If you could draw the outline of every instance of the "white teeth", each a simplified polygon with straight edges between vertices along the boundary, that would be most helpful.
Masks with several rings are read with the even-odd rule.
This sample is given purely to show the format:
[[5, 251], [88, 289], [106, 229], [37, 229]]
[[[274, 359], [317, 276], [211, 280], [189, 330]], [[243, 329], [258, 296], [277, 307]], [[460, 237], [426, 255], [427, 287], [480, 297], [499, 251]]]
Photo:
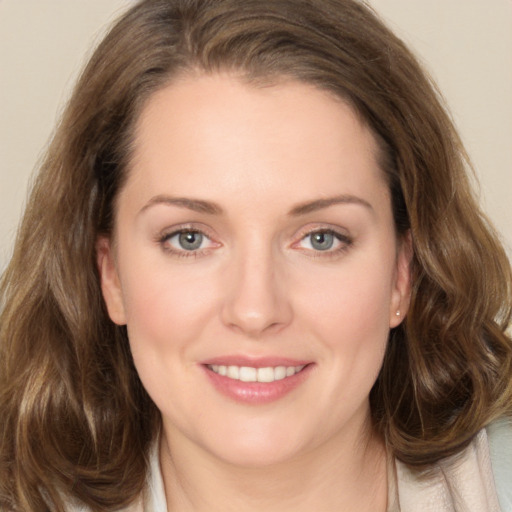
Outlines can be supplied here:
[[[285, 379], [287, 375], [291, 376], [295, 374], [295, 368], [293, 367], [288, 367], [280, 366], [275, 368], [274, 372], [274, 376], [275, 380], [280, 380]], [[288, 375], [288, 369], [290, 373]]]
[[227, 377], [231, 378], [232, 379], [239, 380], [240, 374], [240, 368], [237, 366], [228, 366], [227, 369]]
[[273, 382], [275, 379], [275, 371], [273, 368], [269, 367], [264, 367], [266, 368], [259, 368], [257, 372], [257, 378], [258, 382], [262, 382], [266, 383]]
[[295, 369], [293, 367], [290, 367], [286, 368], [286, 376], [290, 376], [294, 374], [295, 373]]
[[248, 367], [240, 367], [239, 374], [239, 380], [243, 381], [244, 382], [255, 382], [257, 379], [257, 372], [256, 368]]
[[252, 382], [269, 383], [289, 377], [290, 377], [301, 371], [306, 365], [294, 366], [282, 366], [257, 368], [244, 366], [240, 367], [232, 365], [231, 366], [219, 365], [208, 365], [209, 369], [218, 374], [235, 380], [239, 380], [243, 382]]

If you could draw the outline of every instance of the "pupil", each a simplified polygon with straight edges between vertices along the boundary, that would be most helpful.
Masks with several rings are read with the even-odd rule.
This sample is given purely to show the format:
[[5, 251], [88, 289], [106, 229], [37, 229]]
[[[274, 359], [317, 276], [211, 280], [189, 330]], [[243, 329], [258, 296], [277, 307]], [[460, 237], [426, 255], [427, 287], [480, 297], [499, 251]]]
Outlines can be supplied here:
[[311, 243], [314, 248], [318, 250], [327, 250], [333, 247], [334, 240], [334, 236], [330, 233], [316, 233], [312, 235]]
[[201, 246], [202, 242], [202, 234], [195, 232], [186, 232], [179, 235], [179, 242], [181, 247], [186, 250], [196, 250]]

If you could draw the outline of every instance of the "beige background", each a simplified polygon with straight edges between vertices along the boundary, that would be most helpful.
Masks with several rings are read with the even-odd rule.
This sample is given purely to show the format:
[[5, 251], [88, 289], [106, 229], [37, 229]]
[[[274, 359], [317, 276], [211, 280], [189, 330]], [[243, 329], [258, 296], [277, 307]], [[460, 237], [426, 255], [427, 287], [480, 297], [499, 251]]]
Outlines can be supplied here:
[[[415, 50], [440, 85], [478, 172], [481, 185], [481, 202], [501, 233], [508, 250], [512, 256], [512, 214], [509, 207], [512, 194], [512, 0], [371, 0], [371, 4], [382, 16]], [[4, 268], [11, 252], [16, 227], [21, 214], [31, 173], [36, 167], [81, 64], [110, 22], [132, 2], [128, 0], [0, 0], [0, 271]]]

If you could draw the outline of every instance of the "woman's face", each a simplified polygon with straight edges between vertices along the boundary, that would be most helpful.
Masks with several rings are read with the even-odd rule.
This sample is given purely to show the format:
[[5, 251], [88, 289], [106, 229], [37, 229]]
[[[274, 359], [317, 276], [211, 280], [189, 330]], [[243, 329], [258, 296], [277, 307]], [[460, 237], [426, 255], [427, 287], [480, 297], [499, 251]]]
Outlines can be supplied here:
[[241, 465], [262, 465], [288, 460], [323, 447], [359, 440], [369, 417], [369, 392], [379, 373], [390, 328], [396, 326], [407, 308], [409, 279], [407, 244], [399, 244], [394, 229], [389, 191], [377, 161], [377, 148], [373, 136], [345, 103], [308, 85], [290, 81], [258, 89], [228, 74], [182, 78], [151, 97], [137, 124], [135, 152], [126, 185], [119, 195], [114, 242], [98, 241], [98, 260], [105, 299], [113, 322], [127, 325], [132, 353], [141, 381], [161, 412], [166, 440]]

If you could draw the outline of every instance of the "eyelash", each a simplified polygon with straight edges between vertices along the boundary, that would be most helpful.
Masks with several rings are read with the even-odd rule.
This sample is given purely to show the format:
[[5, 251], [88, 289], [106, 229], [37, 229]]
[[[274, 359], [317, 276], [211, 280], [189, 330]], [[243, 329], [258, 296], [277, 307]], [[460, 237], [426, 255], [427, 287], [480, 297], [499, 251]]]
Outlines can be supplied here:
[[207, 254], [211, 248], [199, 249], [195, 250], [177, 249], [170, 245], [169, 241], [173, 238], [182, 234], [193, 234], [200, 235], [212, 243], [214, 243], [209, 235], [204, 232], [204, 230], [188, 226], [184, 226], [177, 229], [173, 229], [172, 231], [163, 233], [157, 237], [157, 243], [161, 246], [163, 251], [177, 257], [184, 258], [189, 258], [191, 257], [196, 258]]
[[[353, 243], [353, 239], [349, 236], [330, 228], [315, 228], [301, 234], [299, 240], [293, 243], [290, 247], [298, 249], [312, 257], [334, 258], [342, 254], [348, 250]], [[200, 257], [207, 254], [212, 248], [210, 247], [203, 249], [192, 250], [180, 249], [176, 249], [168, 243], [171, 239], [182, 234], [193, 234], [200, 235], [215, 244], [212, 239], [204, 230], [188, 226], [183, 226], [170, 232], [166, 232], [158, 236], [156, 240], [164, 252], [168, 253], [181, 258]], [[302, 242], [315, 234], [332, 235], [339, 244], [339, 247], [333, 249], [319, 250], [296, 247]], [[222, 244], [217, 243], [217, 248]]]
[[[330, 248], [325, 250], [303, 249], [303, 251], [308, 253], [309, 256], [316, 258], [320, 257], [323, 258], [335, 258], [346, 252], [353, 244], [353, 240], [352, 237], [331, 228], [314, 228], [301, 234], [300, 239], [292, 244], [292, 247], [295, 247], [306, 239], [316, 234], [325, 234], [333, 236], [338, 243], [339, 241], [339, 247], [332, 249]], [[302, 248], [296, 247], [300, 250]]]

